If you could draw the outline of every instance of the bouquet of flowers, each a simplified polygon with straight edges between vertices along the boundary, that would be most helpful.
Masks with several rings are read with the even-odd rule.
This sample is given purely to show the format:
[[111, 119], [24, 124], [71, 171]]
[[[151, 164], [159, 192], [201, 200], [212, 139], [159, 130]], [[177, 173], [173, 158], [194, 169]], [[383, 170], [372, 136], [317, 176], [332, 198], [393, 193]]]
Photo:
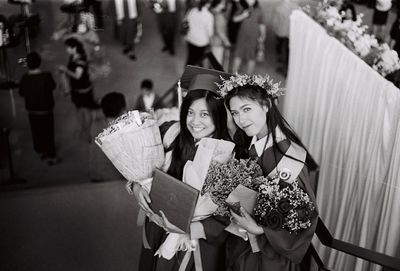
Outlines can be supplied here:
[[316, 209], [308, 194], [299, 187], [298, 178], [291, 182], [288, 181], [290, 177], [290, 171], [287, 169], [281, 169], [277, 174], [272, 177], [260, 178], [263, 182], [259, 187], [258, 191], [257, 202], [254, 212], [255, 218], [258, 224], [273, 230], [286, 230], [290, 233], [297, 233], [302, 230], [309, 228], [311, 225], [311, 221], [317, 214]]
[[[231, 142], [223, 140], [219, 140], [211, 138], [204, 138], [199, 142], [194, 159], [186, 163], [183, 174], [183, 180], [184, 182], [201, 191], [205, 185], [209, 173], [212, 169], [212, 165], [216, 163], [221, 166], [224, 166], [231, 159], [233, 150], [235, 145]], [[212, 215], [217, 208], [209, 196], [202, 193], [200, 195], [195, 209], [194, 218], [200, 220]]]
[[[231, 217], [230, 209], [234, 210], [237, 214], [239, 212], [239, 208], [242, 207], [252, 215], [256, 203], [257, 191], [260, 184], [260, 178], [262, 175], [262, 170], [255, 160], [249, 159], [236, 159], [232, 158], [226, 164], [211, 163], [209, 171], [206, 180], [200, 194], [209, 195], [212, 200], [218, 207], [213, 214]], [[225, 228], [225, 230], [244, 239], [249, 241], [253, 252], [257, 252], [260, 251], [255, 236], [247, 232], [234, 222], [231, 222], [229, 226]]]
[[395, 71], [400, 69], [400, 63], [398, 55], [396, 51], [390, 49], [390, 47], [386, 44], [382, 44], [378, 49], [378, 55], [374, 60], [374, 64], [373, 62], [372, 68], [379, 72], [382, 76], [385, 76], [394, 72]]
[[344, 14], [339, 12], [338, 8], [325, 1], [324, 3], [320, 3], [314, 8], [307, 6], [302, 10], [324, 27], [329, 35], [331, 35], [340, 41], [349, 49], [354, 53], [359, 56], [369, 65], [383, 76], [400, 69], [400, 61], [395, 51], [390, 49], [386, 43], [380, 45], [375, 37], [367, 33], [368, 27], [362, 23], [363, 14], [358, 14], [355, 21], [342, 19]]
[[149, 190], [151, 182], [148, 181], [152, 176], [153, 170], [158, 167], [161, 167], [164, 161], [164, 151], [159, 130], [155, 120], [149, 118], [149, 115], [140, 115], [138, 111], [131, 111], [122, 115], [115, 120], [101, 133], [96, 137], [95, 142], [102, 150], [119, 171], [128, 181], [128, 187], [134, 182], [138, 182]]
[[208, 194], [214, 203], [218, 205], [218, 207], [214, 213], [215, 214], [230, 217], [229, 207], [226, 201], [231, 193], [240, 185], [256, 191], [258, 190], [258, 185], [256, 177], [261, 176], [263, 171], [256, 161], [249, 159], [236, 159], [232, 158], [226, 163], [221, 165], [220, 163], [215, 162], [211, 163], [205, 182], [201, 191], [201, 195]]

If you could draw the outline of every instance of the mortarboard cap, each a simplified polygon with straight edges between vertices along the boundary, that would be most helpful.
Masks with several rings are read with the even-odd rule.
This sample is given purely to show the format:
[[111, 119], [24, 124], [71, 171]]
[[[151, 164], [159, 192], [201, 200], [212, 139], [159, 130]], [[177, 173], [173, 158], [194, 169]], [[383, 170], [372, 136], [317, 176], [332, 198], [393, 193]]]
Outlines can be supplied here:
[[218, 94], [218, 87], [215, 83], [221, 84], [222, 82], [220, 76], [225, 79], [230, 78], [231, 74], [215, 70], [208, 69], [200, 67], [195, 66], [187, 65], [183, 74], [181, 78], [181, 87], [189, 91], [192, 90], [204, 89], [205, 90], [211, 91]]

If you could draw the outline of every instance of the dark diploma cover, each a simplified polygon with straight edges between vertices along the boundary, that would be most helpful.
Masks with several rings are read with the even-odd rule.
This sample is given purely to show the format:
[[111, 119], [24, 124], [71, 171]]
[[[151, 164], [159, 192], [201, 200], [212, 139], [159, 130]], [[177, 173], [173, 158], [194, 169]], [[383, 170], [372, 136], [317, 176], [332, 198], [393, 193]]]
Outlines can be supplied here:
[[199, 191], [191, 186], [173, 177], [158, 169], [155, 169], [150, 195], [151, 201], [150, 206], [155, 213], [159, 214], [159, 210], [163, 211], [169, 221], [170, 222], [185, 232], [188, 233], [190, 229], [190, 225], [198, 198]]

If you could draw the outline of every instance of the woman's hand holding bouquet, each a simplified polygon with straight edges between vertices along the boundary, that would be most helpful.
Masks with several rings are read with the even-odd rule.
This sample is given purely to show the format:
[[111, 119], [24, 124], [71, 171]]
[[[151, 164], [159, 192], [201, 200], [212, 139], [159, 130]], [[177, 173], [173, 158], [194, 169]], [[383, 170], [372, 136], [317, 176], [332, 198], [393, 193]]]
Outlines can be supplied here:
[[309, 196], [300, 186], [299, 178], [291, 178], [291, 173], [289, 169], [284, 168], [277, 171], [274, 175], [266, 177], [262, 176], [261, 169], [255, 161], [251, 160], [239, 160], [233, 159], [222, 165], [215, 163], [211, 165], [202, 192], [210, 195], [212, 200], [219, 206], [215, 213], [218, 214], [231, 217], [232, 223], [225, 229], [228, 231], [245, 239], [250, 241], [253, 252], [260, 251], [255, 236], [264, 233], [263, 227], [278, 231], [283, 230], [287, 231], [291, 234], [296, 234], [301, 231], [310, 227], [313, 219], [317, 214], [316, 208]]
[[213, 201], [218, 207], [214, 214], [230, 217], [232, 222], [225, 230], [244, 239], [250, 241], [254, 252], [259, 251], [255, 236], [257, 225], [251, 216], [256, 202], [257, 192], [259, 186], [257, 177], [262, 176], [262, 170], [255, 160], [247, 159], [236, 159], [232, 158], [226, 163], [222, 165], [214, 162], [210, 167], [206, 180], [201, 193], [210, 196]]
[[317, 210], [309, 195], [300, 187], [299, 179], [297, 178], [290, 180], [291, 173], [289, 169], [283, 168], [276, 173], [275, 175], [267, 177], [262, 177], [260, 181], [261, 185], [259, 186], [256, 206], [254, 210], [255, 219], [259, 225], [275, 230], [286, 230], [291, 234], [295, 234], [310, 227], [312, 223], [311, 221], [317, 216]]

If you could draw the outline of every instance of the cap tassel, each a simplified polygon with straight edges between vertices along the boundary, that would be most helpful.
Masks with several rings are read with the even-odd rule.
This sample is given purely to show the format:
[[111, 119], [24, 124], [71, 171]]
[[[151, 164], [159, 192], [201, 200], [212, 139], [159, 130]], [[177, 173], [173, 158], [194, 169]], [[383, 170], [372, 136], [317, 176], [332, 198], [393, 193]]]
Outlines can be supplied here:
[[178, 108], [180, 109], [182, 102], [182, 93], [181, 82], [180, 79], [177, 83], [177, 87], [178, 103]]

